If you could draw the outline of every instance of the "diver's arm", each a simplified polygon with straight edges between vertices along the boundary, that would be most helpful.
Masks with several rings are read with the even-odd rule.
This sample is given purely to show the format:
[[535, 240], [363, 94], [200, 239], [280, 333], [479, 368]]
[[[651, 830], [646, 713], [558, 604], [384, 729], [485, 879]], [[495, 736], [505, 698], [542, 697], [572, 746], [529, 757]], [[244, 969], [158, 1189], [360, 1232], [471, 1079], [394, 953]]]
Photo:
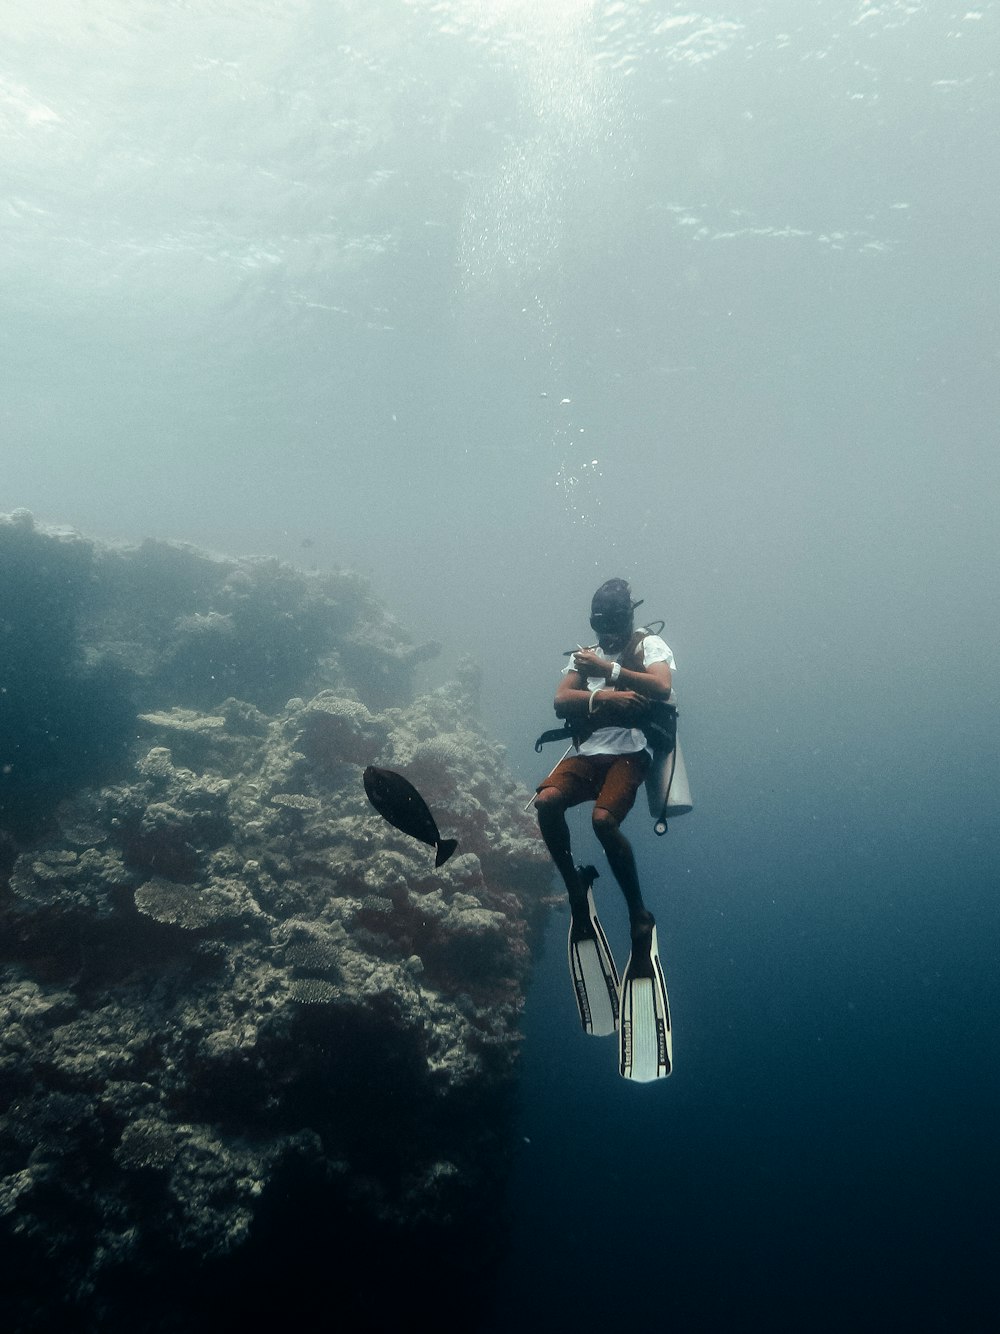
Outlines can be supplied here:
[[622, 669], [615, 680], [614, 686], [602, 687], [595, 693], [592, 704], [588, 701], [588, 707], [593, 713], [598, 711], [605, 717], [611, 716], [630, 720], [624, 725], [635, 725], [654, 703], [667, 701], [670, 697], [672, 674], [667, 662], [658, 662], [639, 672]]
[[578, 671], [582, 681], [584, 672], [587, 677], [604, 677], [608, 687], [616, 688], [620, 691], [631, 691], [650, 701], [663, 701], [669, 698], [672, 681], [671, 669], [666, 661], [657, 661], [638, 671], [627, 669], [591, 651], [585, 651], [575, 655], [578, 661], [582, 659], [582, 671]]
[[672, 684], [672, 673], [667, 661], [658, 661], [651, 664], [643, 670], [637, 672], [622, 668], [615, 683], [621, 688], [632, 690], [650, 700], [662, 701], [669, 698]]
[[665, 700], [669, 697], [672, 680], [671, 669], [665, 661], [657, 661], [638, 671], [626, 669], [613, 661], [603, 657], [593, 649], [583, 649], [574, 654], [574, 665], [584, 684], [587, 677], [605, 677], [608, 687], [616, 687], [620, 690], [631, 690], [649, 700]]
[[[610, 690], [601, 688], [591, 691], [582, 684], [576, 688], [572, 684], [572, 678], [577, 674], [571, 673], [561, 681], [556, 693], [554, 704], [556, 715], [562, 719], [587, 716], [600, 712], [604, 720], [613, 719], [618, 725], [630, 726], [626, 719], [634, 718], [636, 710], [646, 711], [650, 700], [630, 690]], [[606, 720], [602, 725], [610, 725]]]
[[591, 692], [587, 689], [585, 680], [578, 671], [571, 671], [560, 678], [554, 701], [554, 707], [557, 717], [563, 719], [588, 713], [591, 701]]
[[[584, 677], [579, 671], [571, 671], [561, 678], [555, 695], [554, 706], [557, 717], [563, 719], [593, 712], [598, 705], [605, 706], [605, 712], [622, 712], [641, 704], [670, 699], [672, 675], [669, 665], [664, 661], [659, 661], [638, 672], [621, 668], [613, 686], [601, 687], [592, 698]], [[609, 676], [614, 664], [607, 662]]]

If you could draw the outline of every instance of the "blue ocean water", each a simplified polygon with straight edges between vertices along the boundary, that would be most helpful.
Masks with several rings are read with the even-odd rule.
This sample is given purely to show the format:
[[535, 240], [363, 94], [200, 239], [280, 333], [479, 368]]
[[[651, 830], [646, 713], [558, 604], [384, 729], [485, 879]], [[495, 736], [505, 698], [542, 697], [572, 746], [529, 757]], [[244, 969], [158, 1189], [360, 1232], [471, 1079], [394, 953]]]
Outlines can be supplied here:
[[[631, 816], [649, 901], [656, 909], [673, 1014], [675, 1071], [669, 1080], [638, 1088], [617, 1077], [614, 1039], [594, 1040], [579, 1032], [565, 960], [566, 914], [552, 924], [528, 1009], [520, 1158], [513, 1195], [518, 1235], [493, 1329], [511, 1328], [525, 1309], [553, 1329], [595, 1329], [620, 1320], [660, 1321], [682, 1330], [988, 1329], [996, 1306], [988, 1274], [995, 1238], [997, 1080], [987, 1057], [997, 1013], [995, 966], [995, 861], [968, 821], [964, 857], [941, 845], [939, 815], [929, 808], [905, 832], [872, 818], [866, 847], [863, 808], [836, 848], [819, 849], [807, 834], [774, 836], [764, 788], [757, 833], [733, 837], [729, 806], [701, 807], [675, 824], [663, 846]], [[614, 887], [602, 878], [600, 906], [621, 963], [627, 947], [627, 924]]]
[[[608, 1320], [649, 1320], [681, 1330], [984, 1330], [995, 1325], [996, 1070], [1000, 743], [993, 684], [998, 606], [998, 69], [1000, 5], [909, 0], [799, 0], [693, 7], [642, 0], [214, 0], [208, 5], [8, 0], [1, 17], [0, 138], [5, 216], [1, 505], [112, 538], [166, 537], [366, 572], [416, 636], [442, 639], [446, 656], [425, 677], [435, 687], [464, 652], [483, 664], [483, 716], [530, 795], [563, 651], [581, 640], [591, 591], [608, 576], [626, 575], [676, 652], [683, 735], [697, 809], [658, 841], [638, 811], [628, 823], [659, 927], [674, 1014], [676, 1073], [661, 1087], [633, 1089], [617, 1077], [613, 1049], [579, 1034], [565, 967], [565, 919], [554, 920], [525, 1016], [522, 1144], [512, 1189], [513, 1249], [489, 1328], [595, 1329]], [[614, 886], [602, 876], [601, 908], [621, 955], [626, 937]]]

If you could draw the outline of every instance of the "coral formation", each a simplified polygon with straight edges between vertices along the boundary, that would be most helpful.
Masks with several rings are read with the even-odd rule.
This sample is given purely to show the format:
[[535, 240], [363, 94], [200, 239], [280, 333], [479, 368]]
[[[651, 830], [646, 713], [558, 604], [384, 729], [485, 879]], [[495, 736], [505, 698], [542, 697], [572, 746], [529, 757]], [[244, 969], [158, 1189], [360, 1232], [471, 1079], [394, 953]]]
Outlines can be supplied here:
[[[475, 671], [464, 665], [453, 683], [414, 697], [413, 669], [433, 648], [413, 645], [353, 574], [308, 575], [270, 560], [228, 561], [173, 543], [109, 546], [38, 527], [23, 511], [0, 519], [0, 628], [7, 651], [0, 673], [6, 708], [0, 746], [0, 1234], [16, 1269], [7, 1297], [7, 1329], [227, 1329], [240, 1312], [274, 1311], [295, 1327], [335, 1267], [341, 1323], [375, 1329], [357, 1273], [370, 1251], [397, 1246], [401, 1281], [447, 1244], [470, 1284], [485, 1280], [499, 1244], [499, 1203], [509, 1148], [520, 1007], [549, 882], [548, 864], [502, 754], [473, 720]], [[368, 762], [405, 770], [461, 842], [458, 855], [436, 872], [432, 850], [393, 830], [366, 802], [360, 774]], [[174, 1297], [136, 1318], [136, 1299], [153, 1279]], [[421, 1303], [403, 1285], [379, 1300], [413, 1317]], [[284, 1296], [260, 1289], [264, 1263]]]

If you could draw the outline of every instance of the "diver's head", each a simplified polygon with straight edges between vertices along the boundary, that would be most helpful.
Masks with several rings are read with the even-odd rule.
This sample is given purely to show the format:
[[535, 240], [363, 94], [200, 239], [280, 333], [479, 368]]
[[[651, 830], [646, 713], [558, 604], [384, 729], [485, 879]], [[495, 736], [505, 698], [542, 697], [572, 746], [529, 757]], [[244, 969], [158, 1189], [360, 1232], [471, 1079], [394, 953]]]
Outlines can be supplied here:
[[626, 645], [633, 631], [633, 611], [641, 602], [632, 602], [630, 586], [626, 580], [616, 578], [606, 581], [595, 593], [592, 599], [590, 625], [598, 636], [600, 647], [607, 652], [618, 652]]

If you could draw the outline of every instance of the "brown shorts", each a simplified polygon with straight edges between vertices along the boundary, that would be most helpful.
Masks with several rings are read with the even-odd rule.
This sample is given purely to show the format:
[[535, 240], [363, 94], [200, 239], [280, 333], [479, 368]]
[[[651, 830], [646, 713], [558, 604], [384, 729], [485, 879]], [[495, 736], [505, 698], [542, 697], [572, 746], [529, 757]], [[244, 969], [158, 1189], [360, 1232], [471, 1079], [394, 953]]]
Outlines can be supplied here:
[[621, 824], [634, 804], [638, 790], [648, 773], [650, 758], [647, 750], [622, 755], [571, 755], [563, 759], [535, 791], [554, 787], [561, 792], [570, 807], [593, 799], [595, 805], [607, 810]]

